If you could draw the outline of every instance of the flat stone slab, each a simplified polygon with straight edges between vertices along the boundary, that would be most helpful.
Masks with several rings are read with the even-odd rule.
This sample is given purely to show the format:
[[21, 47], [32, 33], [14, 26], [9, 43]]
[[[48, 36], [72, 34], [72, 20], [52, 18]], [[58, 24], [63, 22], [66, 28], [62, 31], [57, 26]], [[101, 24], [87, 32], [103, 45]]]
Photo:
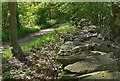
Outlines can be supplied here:
[[86, 57], [82, 56], [79, 54], [80, 55], [76, 55], [64, 56], [59, 56], [57, 59], [57, 61], [64, 65], [66, 65], [74, 63], [78, 61], [84, 60], [85, 58]]
[[119, 79], [116, 81], [120, 80], [120, 72], [116, 72], [102, 71], [97, 71], [99, 72], [95, 72], [82, 75], [77, 77], [77, 78], [86, 79]]
[[101, 64], [96, 63], [92, 62], [84, 61], [80, 61], [75, 63], [65, 66], [67, 67], [63, 68], [68, 71], [73, 73], [77, 73], [82, 74], [95, 71], [97, 67], [99, 67]]
[[116, 62], [117, 61], [115, 61], [111, 58], [104, 55], [94, 55], [92, 56], [86, 56], [86, 59], [85, 60], [76, 62], [72, 64], [67, 65], [64, 69], [68, 71], [73, 73], [77, 73], [81, 74], [86, 73], [97, 71], [108, 70], [118, 70], [119, 65], [118, 67]]

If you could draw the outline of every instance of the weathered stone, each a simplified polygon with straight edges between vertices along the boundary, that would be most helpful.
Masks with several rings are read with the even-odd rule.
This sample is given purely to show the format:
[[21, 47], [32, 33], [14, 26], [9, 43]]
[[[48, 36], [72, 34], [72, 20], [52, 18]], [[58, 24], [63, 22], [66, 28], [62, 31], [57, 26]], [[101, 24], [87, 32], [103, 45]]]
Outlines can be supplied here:
[[90, 51], [90, 54], [93, 55], [108, 55], [109, 54], [110, 56], [110, 53], [103, 52], [99, 51]]
[[89, 45], [87, 44], [82, 44], [80, 45], [75, 47], [71, 50], [73, 54], [74, 53], [78, 53], [82, 51], [89, 51]]
[[87, 30], [89, 32], [95, 33], [97, 28], [95, 25], [91, 25], [89, 26], [85, 26], [84, 25], [83, 30]]
[[81, 43], [79, 39], [80, 38], [75, 38], [74, 41], [75, 46], [76, 45], [80, 45]]
[[77, 74], [73, 74], [62, 72], [63, 73], [59, 73], [58, 78], [60, 81], [62, 81], [66, 79], [73, 79], [76, 75]]
[[76, 63], [71, 64], [66, 66], [64, 69], [70, 72], [83, 74], [84, 73], [93, 72], [94, 71], [109, 70], [118, 70], [118, 65], [117, 67], [116, 61], [115, 61], [111, 58], [104, 55], [94, 55], [92, 56], [86, 56], [85, 60], [76, 62]]
[[60, 50], [57, 54], [59, 55], [63, 55], [64, 56], [65, 54], [65, 56], [70, 55], [71, 55], [71, 51], [72, 49], [75, 45], [74, 46], [73, 42], [69, 41], [68, 42], [64, 42], [66, 43], [60, 46]]
[[117, 53], [118, 55], [118, 52], [117, 52], [119, 49], [120, 48], [116, 45], [112, 44], [112, 42], [110, 41], [105, 41], [101, 39], [96, 38], [98, 37], [94, 37], [90, 39], [91, 40], [87, 42], [90, 44], [93, 44], [94, 50], [104, 52], [110, 53], [111, 52], [115, 54]]
[[67, 50], [72, 48], [74, 46], [70, 44], [65, 44], [61, 46], [60, 45], [60, 49]]
[[72, 49], [72, 53], [76, 53], [81, 51], [81, 46], [77, 46]]
[[[80, 53], [82, 51], [89, 51], [91, 49], [91, 45], [90, 44], [86, 44], [85, 42], [85, 44], [80, 42], [79, 43], [75, 43], [75, 41], [74, 44], [70, 45], [65, 44], [60, 47], [60, 51], [56, 54], [63, 56], [72, 55], [76, 53]], [[80, 45], [75, 45], [78, 44]], [[73, 42], [72, 42], [72, 43], [73, 43]]]
[[111, 58], [106, 55], [96, 55], [92, 56], [88, 56], [86, 60], [91, 61], [89, 62], [94, 62], [102, 65], [100, 65], [100, 66], [96, 68], [97, 71], [104, 70], [110, 70], [115, 71], [113, 70], [118, 70], [119, 66], [118, 66], [116, 61], [115, 60]]
[[84, 58], [86, 57], [79, 55], [72, 55], [70, 56], [59, 56], [57, 59], [57, 61], [64, 65], [72, 64], [72, 63], [86, 59]]
[[62, 56], [67, 56], [71, 55], [71, 50], [61, 50], [56, 54]]
[[[78, 28], [78, 34], [73, 37], [71, 37], [71, 41], [66, 42], [60, 47], [60, 51], [57, 53], [63, 56], [58, 56], [57, 61], [64, 65], [64, 69], [65, 75], [64, 73], [62, 77], [65, 78], [69, 77], [70, 78], [75, 78], [80, 74], [86, 74], [78, 77], [85, 79], [116, 79], [116, 73], [115, 76], [110, 76], [115, 74], [106, 71], [119, 71], [119, 66], [117, 62], [113, 59], [113, 56], [117, 55], [115, 56], [119, 57], [120, 55], [119, 56], [120, 51], [118, 45], [113, 45], [111, 41], [107, 41], [99, 34], [97, 32], [98, 27], [97, 27], [93, 25], [83, 25], [85, 26], [81, 28], [82, 29]], [[90, 73], [93, 72], [92, 74]], [[97, 72], [98, 71], [100, 72]]]
[[109, 64], [115, 61], [114, 60], [114, 59], [111, 58], [107, 56], [103, 55], [90, 55], [92, 56], [88, 56], [86, 60], [91, 61], [89, 62], [94, 62], [102, 64]]
[[86, 74], [79, 76], [75, 77], [77, 78], [86, 79], [118, 79], [115, 81], [118, 81], [120, 78], [120, 72], [116, 72], [102, 71], [97, 71], [99, 72], [95, 72], [87, 74]]
[[94, 37], [90, 38], [89, 42], [92, 42], [100, 44], [100, 43], [104, 41], [105, 40], [100, 39], [97, 37]]
[[73, 45], [73, 42], [72, 41], [68, 41], [63, 44], [67, 45]]
[[82, 74], [95, 71], [98, 66], [100, 66], [100, 64], [92, 62], [84, 61], [81, 61], [74, 63], [66, 66], [64, 69], [68, 71], [73, 73], [77, 73]]
[[80, 27], [88, 26], [92, 24], [91, 21], [90, 21], [87, 19], [82, 18], [79, 23]]
[[85, 81], [82, 79], [97, 79], [95, 80], [100, 79], [102, 79], [100, 80], [104, 79], [108, 80], [106, 79], [112, 79], [113, 81], [113, 79], [117, 81], [119, 81], [120, 77], [119, 79], [120, 75], [120, 72], [115, 72], [117, 71], [112, 72], [108, 71], [97, 71], [99, 72], [94, 72], [81, 75], [76, 74], [64, 73], [60, 73], [59, 78], [59, 79], [63, 80], [61, 79], [65, 80], [63, 79], [71, 79], [76, 78], [81, 80], [82, 81], [82, 80]]
[[96, 50], [98, 50], [104, 52], [114, 52], [116, 49], [114, 45], [112, 44], [110, 43], [112, 42], [107, 41], [103, 41], [105, 42], [101, 42], [97, 47], [96, 45]]

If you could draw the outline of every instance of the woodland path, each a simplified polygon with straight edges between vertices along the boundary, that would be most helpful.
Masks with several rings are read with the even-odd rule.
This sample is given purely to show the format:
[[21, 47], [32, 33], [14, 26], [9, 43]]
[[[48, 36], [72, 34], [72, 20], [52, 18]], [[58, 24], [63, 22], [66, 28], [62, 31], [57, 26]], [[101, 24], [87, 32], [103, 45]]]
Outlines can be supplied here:
[[[33, 41], [37, 39], [38, 38], [39, 38], [48, 33], [55, 30], [57, 28], [62, 24], [56, 24], [46, 29], [43, 29], [35, 33], [33, 33], [25, 37], [18, 40], [20, 45], [24, 45], [25, 44]], [[10, 43], [8, 42], [2, 42], [2, 47], [5, 49], [10, 47]]]

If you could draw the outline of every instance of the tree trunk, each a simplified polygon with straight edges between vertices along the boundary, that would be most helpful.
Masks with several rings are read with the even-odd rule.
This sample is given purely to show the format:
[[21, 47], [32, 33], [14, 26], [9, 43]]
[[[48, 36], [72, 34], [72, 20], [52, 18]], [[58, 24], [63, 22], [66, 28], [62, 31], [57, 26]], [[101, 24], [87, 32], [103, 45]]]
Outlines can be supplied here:
[[23, 53], [19, 44], [17, 40], [17, 30], [16, 25], [17, 27], [16, 18], [16, 2], [8, 2], [9, 16], [9, 27], [10, 39], [11, 47], [13, 47], [12, 52], [16, 58], [17, 58], [21, 61], [25, 61], [25, 58], [24, 60], [25, 56], [24, 53]]
[[111, 16], [110, 23], [111, 27], [110, 25], [111, 35], [111, 39], [114, 40], [116, 39], [120, 32], [120, 26], [119, 23], [120, 25], [119, 18], [119, 14], [120, 16], [119, 9], [120, 11], [119, 6], [119, 4], [117, 3], [112, 2], [111, 9]]
[[16, 6], [16, 10], [17, 8], [16, 12], [16, 16], [17, 24], [17, 29], [20, 29], [21, 25], [20, 21], [19, 20], [19, 8], [17, 3]]

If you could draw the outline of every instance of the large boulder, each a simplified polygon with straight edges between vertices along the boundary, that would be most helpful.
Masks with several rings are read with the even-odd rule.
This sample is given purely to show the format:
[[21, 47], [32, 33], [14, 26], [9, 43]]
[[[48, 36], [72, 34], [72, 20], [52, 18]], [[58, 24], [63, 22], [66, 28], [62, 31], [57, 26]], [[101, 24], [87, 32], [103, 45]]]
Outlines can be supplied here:
[[115, 46], [116, 45], [111, 44], [111, 42], [107, 41], [103, 41], [105, 42], [101, 42], [98, 46], [97, 45], [95, 49], [103, 52], [113, 52], [113, 53], [118, 50]]
[[90, 56], [89, 56], [85, 59], [88, 60], [90, 62], [94, 62], [102, 64], [109, 64], [115, 61], [114, 60], [114, 59], [111, 58], [106, 55], [92, 55]]
[[84, 43], [78, 46], [74, 46], [76, 47], [72, 48], [72, 50], [71, 50], [73, 54], [77, 53], [81, 53], [83, 51], [89, 51], [90, 49], [90, 45], [88, 44], [84, 44]]
[[72, 48], [71, 52], [72, 50], [72, 53], [76, 53], [81, 52], [81, 50], [82, 46], [77, 46], [73, 48]]
[[85, 57], [80, 55], [81, 54], [77, 54], [77, 55], [64, 56], [58, 56], [56, 60], [60, 63], [64, 65], [65, 66], [69, 64], [71, 64], [75, 62], [80, 61], [85, 59]]
[[115, 79], [116, 81], [120, 80], [120, 72], [116, 72], [102, 71], [97, 71], [99, 72], [95, 72], [82, 75], [81, 76], [77, 76], [76, 78], [87, 79], [110, 79], [108, 80], [113, 79], [111, 80]]
[[113, 56], [113, 53], [109, 52], [111, 53], [109, 53], [98, 51], [89, 51], [89, 55], [103, 55], [113, 58], [114, 54]]
[[119, 46], [112, 44], [112, 42], [111, 41], [107, 41], [100, 39], [96, 37], [91, 38], [89, 41], [86, 41], [90, 44], [93, 44], [94, 50], [103, 52], [110, 53], [111, 52], [115, 54], [118, 53], [119, 47]]
[[74, 48], [74, 43], [72, 41], [69, 41], [65, 42], [62, 46], [61, 44], [60, 49], [62, 49], [67, 50], [72, 48], [73, 46]]
[[111, 58], [104, 55], [103, 56], [101, 55], [93, 55], [95, 56], [90, 56], [86, 57], [86, 59], [85, 60], [76, 62], [72, 64], [67, 65], [64, 69], [67, 71], [74, 73], [77, 73], [82, 74], [96, 71], [107, 70], [118, 70], [118, 65], [117, 67], [116, 61], [115, 61]]
[[76, 74], [72, 74], [64, 72], [60, 72], [62, 73], [59, 73], [58, 77], [58, 81], [63, 81], [67, 79], [69, 80], [75, 78], [76, 76]]
[[90, 72], [95, 71], [95, 69], [99, 66], [101, 65], [96, 63], [85, 61], [80, 61], [75, 63], [74, 63], [66, 66], [66, 67], [63, 69], [72, 73], [77, 73], [82, 74]]
[[92, 24], [91, 21], [87, 20], [89, 19], [82, 18], [80, 21], [79, 23], [78, 21], [78, 26], [79, 24], [78, 28], [85, 27], [83, 26], [88, 26]]
[[72, 44], [67, 44], [65, 43], [64, 45], [60, 46], [60, 50], [57, 54], [60, 56], [67, 56], [75, 54], [78, 54], [82, 52], [80, 51], [89, 51], [90, 50], [92, 45], [90, 44], [83, 43], [79, 42], [79, 45], [76, 45], [76, 42], [67, 42]]
[[59, 50], [58, 55], [63, 55], [64, 56], [71, 55], [71, 49], [75, 46], [73, 42], [69, 41], [67, 42], [66, 42], [62, 45], [60, 47], [60, 52]]
[[[66, 79], [75, 79], [73, 80], [78, 79], [76, 80], [80, 79], [80, 81], [85, 81], [88, 79], [89, 80], [96, 81], [97, 80], [101, 80], [102, 81], [103, 79], [106, 80], [112, 80], [119, 81], [120, 77], [120, 72], [115, 72], [117, 71], [112, 72], [108, 71], [96, 71], [98, 72], [94, 72], [81, 75], [76, 74], [64, 73], [60, 73], [59, 78], [60, 81], [62, 81]], [[86, 80], [84, 80], [84, 79], [85, 79]]]
[[95, 25], [90, 25], [89, 26], [85, 26], [84, 25], [83, 30], [89, 31], [87, 32], [95, 33], [97, 28]]
[[72, 50], [65, 50], [61, 49], [57, 54], [60, 56], [68, 56], [72, 54], [71, 51]]
[[98, 44], [102, 42], [104, 42], [104, 40], [100, 39], [98, 38], [100, 37], [94, 37], [90, 38], [90, 40], [88, 42], [92, 43], [90, 42], [98, 43]]

